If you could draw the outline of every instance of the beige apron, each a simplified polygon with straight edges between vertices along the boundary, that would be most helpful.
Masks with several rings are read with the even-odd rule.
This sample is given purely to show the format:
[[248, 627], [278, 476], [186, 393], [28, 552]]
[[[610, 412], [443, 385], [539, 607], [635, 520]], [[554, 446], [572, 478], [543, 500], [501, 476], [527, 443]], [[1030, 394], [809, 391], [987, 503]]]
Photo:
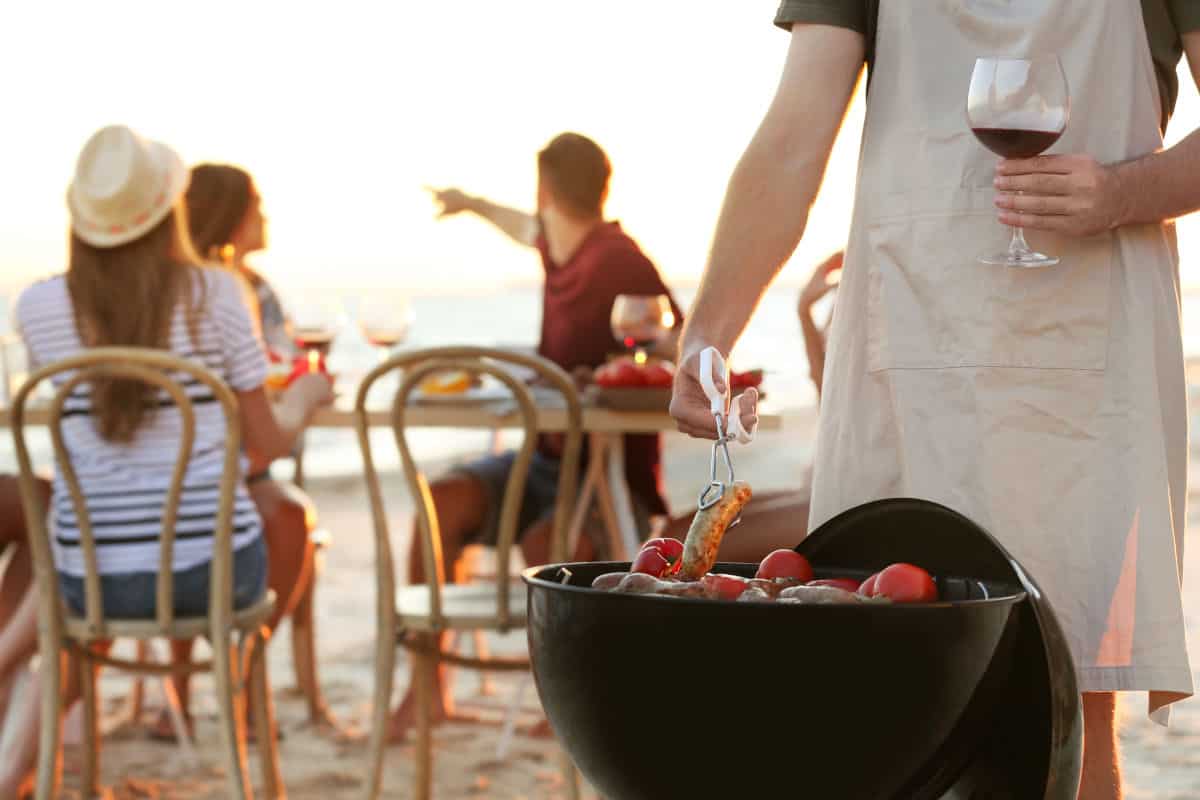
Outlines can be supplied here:
[[1148, 690], [1152, 717], [1165, 722], [1167, 704], [1192, 694], [1180, 594], [1187, 456], [1186, 403], [1179, 315], [1178, 258], [1170, 225], [1132, 226], [1084, 240], [1028, 233], [1031, 247], [1063, 258], [1057, 267], [1024, 270], [984, 265], [975, 256], [1005, 249], [1009, 232], [997, 222], [992, 184], [997, 158], [974, 139], [965, 119], [965, 99], [976, 56], [1058, 53], [1071, 88], [1071, 123], [1052, 153], [1089, 153], [1104, 164], [1139, 156], [1161, 148], [1158, 90], [1139, 3], [1123, 0], [881, 0], [851, 237], [829, 347], [815, 466], [811, 526], [857, 504], [894, 495], [938, 501], [967, 515], [995, 534], [1044, 587], [1068, 635], [1083, 691]]

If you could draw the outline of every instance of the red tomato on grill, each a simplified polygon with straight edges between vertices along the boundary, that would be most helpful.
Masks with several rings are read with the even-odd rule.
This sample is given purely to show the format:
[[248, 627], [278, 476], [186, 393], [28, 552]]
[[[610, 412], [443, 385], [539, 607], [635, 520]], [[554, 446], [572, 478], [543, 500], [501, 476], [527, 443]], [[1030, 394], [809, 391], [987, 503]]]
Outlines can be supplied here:
[[916, 603], [935, 602], [938, 598], [937, 587], [931, 575], [923, 569], [914, 565], [903, 563], [897, 563], [889, 566], [879, 573], [875, 588], [875, 596], [884, 596], [897, 603]]
[[647, 574], [656, 577], [664, 577], [671, 569], [671, 565], [667, 558], [657, 548], [647, 547], [641, 550], [631, 565], [631, 572]]
[[873, 597], [876, 593], [877, 583], [880, 573], [875, 573], [860, 584], [857, 589], [857, 593], [866, 597]]
[[684, 547], [683, 543], [677, 539], [671, 538], [655, 538], [645, 542], [642, 549], [652, 548], [656, 550], [663, 556], [670, 566], [669, 575], [679, 570]]
[[792, 550], [781, 549], [772, 552], [762, 560], [756, 573], [755, 578], [771, 579], [782, 578], [806, 582], [813, 579], [813, 571], [808, 559]]

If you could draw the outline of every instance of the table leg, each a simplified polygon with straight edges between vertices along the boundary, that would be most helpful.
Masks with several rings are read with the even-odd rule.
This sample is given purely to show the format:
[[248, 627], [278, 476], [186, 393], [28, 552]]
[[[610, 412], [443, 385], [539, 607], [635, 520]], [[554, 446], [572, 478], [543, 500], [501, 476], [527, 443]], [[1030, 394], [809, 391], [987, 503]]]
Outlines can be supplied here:
[[622, 434], [606, 434], [607, 444], [605, 450], [607, 479], [605, 483], [609, 496], [609, 502], [616, 518], [615, 522], [619, 539], [622, 543], [627, 557], [632, 558], [640, 549], [642, 541], [641, 532], [638, 528], [625, 472], [624, 440]]
[[[565, 560], [569, 561], [573, 559], [577, 549], [579, 538], [583, 531], [598, 485], [604, 474], [603, 446], [594, 440], [590, 445], [589, 456], [584, 478], [577, 497], [567, 534], [567, 551], [564, 555]], [[616, 558], [614, 553], [609, 557]]]

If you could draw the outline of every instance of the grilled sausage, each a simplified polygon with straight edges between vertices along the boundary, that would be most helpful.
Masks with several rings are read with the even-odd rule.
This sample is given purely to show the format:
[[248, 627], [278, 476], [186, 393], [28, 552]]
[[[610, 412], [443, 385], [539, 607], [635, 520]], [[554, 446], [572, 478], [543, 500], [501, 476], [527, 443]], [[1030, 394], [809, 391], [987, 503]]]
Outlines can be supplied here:
[[697, 580], [709, 572], [715, 562], [720, 543], [728, 527], [739, 514], [752, 495], [748, 483], [737, 481], [725, 489], [724, 494], [718, 503], [707, 509], [697, 511], [687, 534], [680, 569], [677, 576], [680, 580], [688, 581]]

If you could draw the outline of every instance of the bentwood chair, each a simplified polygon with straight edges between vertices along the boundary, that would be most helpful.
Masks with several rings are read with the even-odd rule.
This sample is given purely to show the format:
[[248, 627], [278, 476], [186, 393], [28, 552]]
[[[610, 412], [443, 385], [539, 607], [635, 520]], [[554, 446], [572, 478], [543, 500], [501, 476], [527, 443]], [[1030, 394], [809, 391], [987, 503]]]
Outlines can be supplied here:
[[[539, 415], [530, 389], [505, 366], [532, 369], [542, 382], [563, 396], [566, 421], [565, 438], [553, 524], [551, 558], [565, 559], [566, 537], [576, 493], [582, 437], [582, 409], [574, 383], [562, 369], [540, 357], [478, 347], [442, 347], [399, 354], [374, 369], [360, 385], [354, 410], [374, 521], [377, 586], [377, 620], [374, 699], [365, 797], [378, 797], [397, 646], [403, 646], [410, 655], [417, 700], [415, 798], [427, 800], [432, 793], [432, 695], [435, 673], [440, 663], [493, 671], [528, 671], [528, 658], [468, 657], [440, 647], [441, 633], [480, 630], [506, 632], [525, 627], [526, 591], [510, 567], [523, 492], [539, 430]], [[517, 407], [515, 415], [525, 434], [506, 487], [499, 512], [500, 527], [495, 556], [495, 580], [446, 585], [438, 520], [427, 479], [415, 462], [406, 437], [406, 417], [412, 392], [429, 376], [450, 370], [492, 377], [509, 389]], [[387, 515], [368, 435], [367, 397], [376, 380], [398, 371], [402, 377], [391, 408], [393, 431], [409, 491], [414, 501], [426, 584], [397, 588]], [[577, 795], [576, 773], [564, 756], [568, 792]]]
[[[96, 678], [99, 666], [110, 666], [145, 675], [167, 675], [182, 672], [212, 671], [216, 683], [221, 738], [229, 797], [244, 800], [253, 796], [247, 769], [246, 738], [242, 718], [248, 688], [253, 696], [255, 728], [261, 758], [264, 793], [271, 798], [285, 797], [275, 746], [273, 711], [267, 681], [264, 647], [268, 636], [264, 625], [276, 601], [270, 591], [250, 607], [235, 611], [232, 602], [232, 524], [235, 488], [240, 476], [240, 428], [236, 396], [220, 379], [202, 366], [160, 350], [136, 348], [96, 348], [37, 370], [18, 391], [12, 407], [12, 426], [39, 600], [39, 650], [41, 657], [42, 707], [36, 791], [37, 800], [50, 800], [58, 791], [64, 662], [69, 663], [81, 685], [85, 721], [82, 781], [84, 797], [98, 796], [99, 721]], [[79, 386], [99, 378], [135, 379], [157, 387], [179, 410], [182, 421], [180, 446], [163, 509], [154, 620], [109, 619], [104, 614], [93, 524], [62, 434], [64, 404]], [[173, 549], [183, 483], [195, 439], [195, 412], [182, 380], [194, 381], [210, 390], [221, 407], [226, 423], [211, 569], [210, 604], [207, 616], [177, 617], [173, 607]], [[39, 505], [24, 427], [27, 404], [37, 385], [54, 377], [57, 387], [49, 408], [49, 427], [56, 464], [68, 490], [78, 524], [84, 564], [85, 614], [79, 617], [66, 606], [61, 595], [43, 509]], [[106, 642], [121, 637], [142, 641], [159, 637], [188, 639], [207, 636], [214, 654], [212, 661], [174, 664], [110, 657]]]

